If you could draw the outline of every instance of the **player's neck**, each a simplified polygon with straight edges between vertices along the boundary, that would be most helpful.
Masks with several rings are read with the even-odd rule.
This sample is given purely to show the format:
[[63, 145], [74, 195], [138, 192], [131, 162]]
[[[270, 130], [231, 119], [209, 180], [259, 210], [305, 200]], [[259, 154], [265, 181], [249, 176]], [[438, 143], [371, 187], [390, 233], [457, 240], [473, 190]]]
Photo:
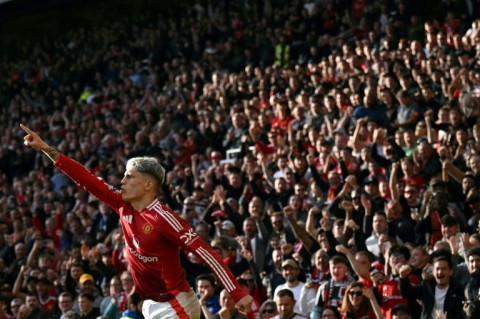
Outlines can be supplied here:
[[141, 212], [155, 200], [155, 195], [153, 194], [144, 196], [143, 197], [131, 202], [130, 203], [135, 210]]

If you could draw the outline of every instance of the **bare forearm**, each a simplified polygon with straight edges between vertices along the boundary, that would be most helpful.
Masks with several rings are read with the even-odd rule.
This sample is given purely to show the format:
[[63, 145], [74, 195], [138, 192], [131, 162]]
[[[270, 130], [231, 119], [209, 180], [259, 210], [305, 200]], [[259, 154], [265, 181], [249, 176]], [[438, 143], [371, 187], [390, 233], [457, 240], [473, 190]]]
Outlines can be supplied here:
[[446, 163], [445, 165], [445, 169], [448, 174], [456, 181], [460, 183], [461, 183], [463, 178], [465, 174], [459, 169], [451, 163]]
[[397, 169], [392, 169], [391, 175], [390, 177], [389, 186], [391, 194], [393, 200], [399, 200], [400, 196], [397, 184]]
[[202, 312], [205, 317], [205, 318], [209, 319], [213, 318], [213, 315], [212, 314], [207, 307], [206, 304], [202, 304], [201, 307]]
[[346, 254], [345, 254], [350, 263], [352, 267], [352, 268], [357, 275], [358, 276], [363, 279], [370, 279], [369, 269], [368, 269], [362, 265], [356, 260], [354, 255], [349, 251], [348, 250]]
[[385, 319], [385, 316], [384, 316], [380, 307], [377, 301], [374, 296], [374, 298], [370, 299], [370, 302], [377, 319]]
[[307, 217], [306, 226], [306, 230], [311, 236], [315, 237], [316, 235], [316, 231], [314, 223], [315, 223], [315, 218], [313, 214], [311, 213], [309, 213]]
[[43, 141], [38, 135], [38, 134], [26, 126], [20, 123], [20, 127], [28, 134], [24, 137], [24, 144], [29, 147], [31, 147], [37, 150], [39, 150], [45, 153], [51, 160], [55, 162], [59, 159], [60, 155], [60, 152]]
[[44, 153], [54, 162], [56, 162], [59, 158], [61, 154], [59, 151], [52, 147], [48, 145], [46, 145], [46, 147], [41, 149], [43, 153]]
[[304, 244], [306, 249], [309, 251], [313, 244], [313, 239], [306, 230], [299, 225], [294, 218], [288, 218], [295, 236], [298, 239]]

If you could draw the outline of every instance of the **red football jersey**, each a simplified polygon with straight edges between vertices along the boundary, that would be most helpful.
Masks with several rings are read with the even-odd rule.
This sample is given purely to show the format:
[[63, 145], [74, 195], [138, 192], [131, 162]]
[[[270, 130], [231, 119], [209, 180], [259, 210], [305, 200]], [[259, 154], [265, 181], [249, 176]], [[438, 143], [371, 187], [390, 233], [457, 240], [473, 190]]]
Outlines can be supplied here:
[[209, 266], [224, 287], [237, 302], [247, 294], [239, 286], [228, 267], [223, 263], [220, 256], [196, 234], [188, 223], [156, 199], [146, 208], [142, 212], [135, 211], [129, 203], [122, 200], [122, 195], [116, 192], [102, 180], [90, 173], [87, 169], [77, 162], [62, 154], [55, 165], [66, 175], [119, 214], [127, 250], [127, 259], [129, 263], [135, 286], [135, 291], [139, 293], [142, 299], [150, 299], [160, 302], [170, 300], [177, 293], [190, 291], [190, 287], [185, 278], [184, 270], [181, 266], [179, 255], [181, 248], [194, 254]]

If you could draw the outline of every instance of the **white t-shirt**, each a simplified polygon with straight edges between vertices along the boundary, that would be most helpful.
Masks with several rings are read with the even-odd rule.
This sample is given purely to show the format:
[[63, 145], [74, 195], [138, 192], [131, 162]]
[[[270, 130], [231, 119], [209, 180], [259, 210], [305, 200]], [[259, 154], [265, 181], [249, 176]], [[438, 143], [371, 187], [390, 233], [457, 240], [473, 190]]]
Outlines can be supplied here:
[[449, 286], [446, 286], [448, 287], [442, 289], [437, 286], [435, 286], [435, 303], [432, 315], [433, 318], [435, 318], [435, 311], [437, 310], [444, 311], [444, 305], [445, 299]]
[[304, 286], [304, 282], [299, 282], [299, 283], [296, 287], [290, 288], [292, 287], [288, 287], [288, 283], [287, 282], [278, 286], [277, 286], [274, 292], [274, 297], [277, 295], [278, 291], [282, 290], [283, 289], [289, 289], [293, 294], [296, 301], [295, 307], [294, 308], [294, 312], [299, 313], [301, 313], [300, 304], [301, 291]]

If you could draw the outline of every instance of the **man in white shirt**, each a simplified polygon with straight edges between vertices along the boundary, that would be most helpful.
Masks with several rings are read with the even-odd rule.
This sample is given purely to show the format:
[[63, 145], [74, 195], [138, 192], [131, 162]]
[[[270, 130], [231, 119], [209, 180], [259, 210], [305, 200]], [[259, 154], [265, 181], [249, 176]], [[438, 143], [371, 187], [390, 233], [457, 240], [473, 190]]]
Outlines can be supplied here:
[[[298, 277], [300, 273], [299, 265], [294, 259], [288, 259], [284, 261], [283, 260], [281, 269], [282, 275], [286, 281], [284, 284], [277, 286], [274, 292], [274, 299], [278, 292], [283, 289], [287, 289], [292, 291], [295, 300], [300, 300], [301, 291], [304, 286], [303, 282], [299, 281]], [[300, 303], [296, 303], [294, 309], [295, 313], [301, 313], [300, 308]]]
[[384, 234], [387, 235], [388, 233], [388, 226], [386, 214], [382, 212], [376, 212], [373, 217], [372, 230], [372, 235], [366, 239], [366, 244], [367, 248], [375, 257], [379, 258], [381, 254], [378, 241], [379, 237]]

